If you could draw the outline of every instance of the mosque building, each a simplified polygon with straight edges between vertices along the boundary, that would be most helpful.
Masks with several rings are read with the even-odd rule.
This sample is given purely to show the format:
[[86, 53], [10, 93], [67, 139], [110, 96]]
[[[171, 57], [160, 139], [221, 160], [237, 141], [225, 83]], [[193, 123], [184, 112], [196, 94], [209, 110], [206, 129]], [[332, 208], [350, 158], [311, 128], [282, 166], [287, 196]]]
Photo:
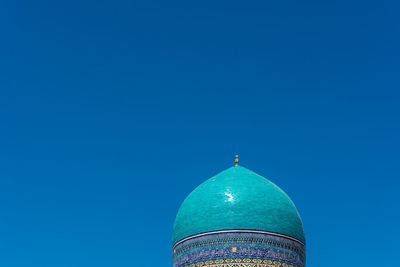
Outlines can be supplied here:
[[238, 165], [238, 156], [236, 156], [235, 166], [228, 169], [207, 180], [190, 193], [181, 206], [175, 220], [173, 232], [173, 267], [268, 267], [272, 266], [299, 267], [305, 267], [305, 236], [301, 219], [295, 206], [287, 194], [272, 182], [248, 169]]

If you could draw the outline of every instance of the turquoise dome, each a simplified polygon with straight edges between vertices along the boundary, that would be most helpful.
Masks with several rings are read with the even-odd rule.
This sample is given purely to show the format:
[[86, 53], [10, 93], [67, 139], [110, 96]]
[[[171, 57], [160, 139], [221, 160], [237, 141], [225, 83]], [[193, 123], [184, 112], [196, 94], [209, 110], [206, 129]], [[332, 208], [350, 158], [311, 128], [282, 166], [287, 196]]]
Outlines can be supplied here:
[[302, 221], [295, 206], [287, 194], [272, 182], [265, 178], [241, 166], [237, 166], [228, 169], [209, 179], [197, 187], [194, 191], [190, 193], [181, 206], [175, 219], [173, 235], [173, 244], [187, 237], [202, 233], [221, 230], [255, 230], [272, 232], [289, 236], [298, 239], [305, 244], [305, 238]]

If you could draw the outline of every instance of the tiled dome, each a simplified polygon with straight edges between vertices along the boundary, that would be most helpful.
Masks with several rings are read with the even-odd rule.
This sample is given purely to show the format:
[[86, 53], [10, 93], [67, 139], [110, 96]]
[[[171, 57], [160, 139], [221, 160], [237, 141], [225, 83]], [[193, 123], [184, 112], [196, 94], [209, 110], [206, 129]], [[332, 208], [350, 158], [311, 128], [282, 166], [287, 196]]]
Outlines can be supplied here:
[[228, 169], [209, 179], [196, 188], [184, 201], [179, 210], [174, 224], [173, 243], [174, 244], [188, 237], [203, 233], [222, 230], [254, 230], [270, 232], [291, 237], [305, 243], [305, 238], [302, 221], [295, 206], [286, 193], [273, 183], [267, 179], [241, 166], [237, 166]]

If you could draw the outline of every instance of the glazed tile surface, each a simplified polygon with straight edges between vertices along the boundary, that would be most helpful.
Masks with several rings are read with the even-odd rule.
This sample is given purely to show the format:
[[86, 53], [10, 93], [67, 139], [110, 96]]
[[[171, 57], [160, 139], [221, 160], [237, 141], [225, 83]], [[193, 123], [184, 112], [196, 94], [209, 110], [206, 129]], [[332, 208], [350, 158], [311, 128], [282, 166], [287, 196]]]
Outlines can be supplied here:
[[305, 242], [305, 236], [301, 219], [296, 207], [286, 193], [269, 180], [241, 166], [236, 166], [226, 170], [207, 180], [195, 189], [184, 201], [179, 210], [174, 223], [173, 242], [173, 267], [266, 267], [270, 266], [305, 267], [306, 263]]
[[228, 229], [238, 229], [261, 230], [279, 233], [291, 236], [305, 243], [305, 239], [302, 222], [295, 206], [287, 194], [272, 182], [265, 178], [241, 166], [237, 166], [228, 169], [209, 179], [196, 188], [184, 201], [179, 210], [174, 225], [173, 244], [187, 237], [200, 233]]
[[174, 267], [192, 267], [197, 266], [223, 267], [244, 266], [248, 267], [269, 266], [292, 266], [305, 267], [305, 246], [300, 241], [282, 236], [278, 236], [272, 233], [250, 232], [252, 231], [243, 232], [236, 230], [234, 231], [228, 231], [206, 234], [187, 239], [177, 244], [174, 248], [173, 257]]

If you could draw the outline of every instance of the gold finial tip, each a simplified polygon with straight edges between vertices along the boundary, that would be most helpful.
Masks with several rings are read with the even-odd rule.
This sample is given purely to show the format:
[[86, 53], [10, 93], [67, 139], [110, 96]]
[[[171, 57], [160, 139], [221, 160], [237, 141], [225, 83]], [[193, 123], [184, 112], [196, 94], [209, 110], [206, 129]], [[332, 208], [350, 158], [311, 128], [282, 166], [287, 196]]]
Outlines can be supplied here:
[[239, 161], [239, 157], [240, 156], [236, 155], [235, 162], [235, 167], [238, 166]]

